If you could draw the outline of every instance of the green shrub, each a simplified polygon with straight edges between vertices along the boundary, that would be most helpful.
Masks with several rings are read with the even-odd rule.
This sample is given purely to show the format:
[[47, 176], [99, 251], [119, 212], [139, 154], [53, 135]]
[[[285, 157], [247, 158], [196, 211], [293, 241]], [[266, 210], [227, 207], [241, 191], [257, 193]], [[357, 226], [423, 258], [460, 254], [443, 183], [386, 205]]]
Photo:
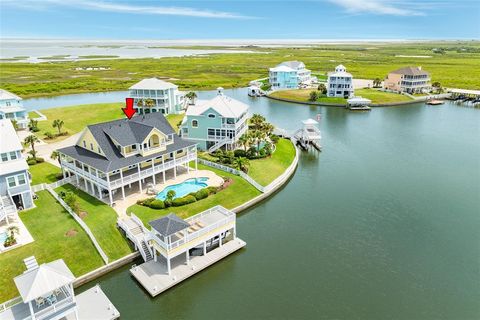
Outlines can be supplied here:
[[27, 164], [29, 165], [33, 165], [37, 164], [37, 161], [35, 159], [31, 158], [30, 158], [28, 159], [27, 160]]
[[44, 162], [44, 158], [40, 157], [36, 157], [35, 159], [37, 163], [43, 163]]
[[191, 195], [187, 195], [187, 196], [181, 198], [177, 198], [173, 200], [172, 201], [172, 206], [176, 207], [186, 205], [197, 201], [195, 197]]
[[246, 157], [246, 151], [241, 149], [238, 149], [234, 151], [234, 156], [237, 157]]
[[153, 209], [163, 209], [165, 208], [165, 204], [164, 201], [157, 199], [155, 199], [149, 203], [149, 207]]
[[172, 200], [168, 199], [166, 199], [165, 198], [164, 203], [166, 207], [171, 207], [172, 205]]
[[205, 188], [203, 188], [194, 193], [194, 196], [197, 201], [207, 198], [209, 195], [209, 193], [207, 189]]
[[49, 132], [45, 132], [44, 134], [46, 138], [47, 139], [51, 139], [55, 138], [55, 135], [53, 133]]
[[276, 144], [279, 140], [280, 139], [278, 135], [271, 134], [270, 137], [270, 141], [271, 139], [272, 143]]
[[207, 191], [209, 195], [216, 194], [218, 190], [218, 188], [213, 186], [210, 186], [204, 189], [208, 190]]

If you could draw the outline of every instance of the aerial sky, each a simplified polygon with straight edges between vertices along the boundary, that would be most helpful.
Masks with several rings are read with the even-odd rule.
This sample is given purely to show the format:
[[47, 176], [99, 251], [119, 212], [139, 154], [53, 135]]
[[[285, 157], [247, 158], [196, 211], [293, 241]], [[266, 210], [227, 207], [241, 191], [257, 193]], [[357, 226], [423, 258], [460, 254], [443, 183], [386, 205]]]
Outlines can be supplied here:
[[0, 38], [119, 39], [302, 39], [480, 39], [480, 5], [478, 0], [313, 0], [306, 1], [282, 0], [223, 0], [194, 1], [90, 0], [0, 0]]

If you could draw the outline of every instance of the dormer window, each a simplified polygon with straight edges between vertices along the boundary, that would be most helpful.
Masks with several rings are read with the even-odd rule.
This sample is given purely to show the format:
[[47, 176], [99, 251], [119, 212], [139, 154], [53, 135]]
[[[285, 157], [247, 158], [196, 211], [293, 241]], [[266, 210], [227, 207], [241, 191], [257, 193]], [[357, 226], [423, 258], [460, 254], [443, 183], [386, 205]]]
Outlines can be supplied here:
[[211, 113], [209, 115], [208, 113], [208, 118], [215, 118], [216, 117], [215, 114]]
[[198, 121], [196, 120], [192, 120], [192, 127], [197, 128], [198, 126]]
[[94, 150], [93, 143], [90, 143], [90, 149], [93, 151]]

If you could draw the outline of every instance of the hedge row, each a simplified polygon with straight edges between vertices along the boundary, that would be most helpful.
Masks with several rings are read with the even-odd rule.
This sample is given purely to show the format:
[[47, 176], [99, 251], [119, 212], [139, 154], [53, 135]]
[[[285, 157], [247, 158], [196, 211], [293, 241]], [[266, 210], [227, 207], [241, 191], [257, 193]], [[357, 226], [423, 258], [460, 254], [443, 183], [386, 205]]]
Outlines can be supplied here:
[[193, 192], [183, 197], [172, 199], [174, 200], [165, 199], [167, 200], [163, 201], [154, 197], [141, 200], [137, 201], [137, 204], [140, 205], [149, 207], [153, 209], [162, 209], [173, 206], [173, 207], [177, 207], [185, 205], [204, 199], [213, 194], [217, 193], [219, 188], [211, 186], [198, 190], [197, 192]]

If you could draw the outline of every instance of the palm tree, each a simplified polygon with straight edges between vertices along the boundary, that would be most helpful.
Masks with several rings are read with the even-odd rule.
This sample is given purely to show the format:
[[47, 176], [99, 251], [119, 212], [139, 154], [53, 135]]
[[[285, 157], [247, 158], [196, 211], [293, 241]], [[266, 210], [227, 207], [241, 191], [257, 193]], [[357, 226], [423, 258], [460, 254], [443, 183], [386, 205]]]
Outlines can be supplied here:
[[252, 137], [257, 145], [257, 153], [260, 149], [260, 144], [264, 135], [260, 130], [255, 130], [251, 132]]
[[309, 95], [309, 99], [307, 99], [311, 102], [315, 102], [318, 98], [318, 96], [317, 91], [311, 91]]
[[240, 170], [246, 173], [248, 172], [248, 168], [249, 164], [250, 164], [248, 159], [244, 157], [238, 157], [234, 159], [234, 163], [233, 163], [236, 169]]
[[38, 131], [38, 121], [33, 119], [30, 119], [28, 126], [29, 130], [34, 132]]
[[19, 127], [18, 126], [18, 121], [14, 119], [12, 119], [11, 122], [13, 126], [15, 131], [18, 131]]
[[318, 86], [318, 92], [319, 90], [322, 94], [326, 94], [327, 93], [327, 89], [324, 83], [320, 83]]
[[189, 99], [190, 103], [188, 104], [192, 105], [195, 104], [195, 99], [197, 98], [197, 94], [195, 92], [191, 91], [189, 92], [184, 96]]
[[146, 99], [145, 102], [145, 106], [150, 108], [155, 106], [156, 105], [154, 100], [152, 99]]
[[271, 123], [265, 122], [262, 127], [262, 132], [263, 130], [266, 135], [266, 136], [270, 136], [273, 132], [275, 128]]
[[239, 138], [238, 141], [244, 148], [245, 152], [247, 151], [247, 147], [249, 140], [248, 133], [246, 133], [242, 134]]
[[262, 123], [265, 122], [265, 118], [262, 115], [258, 114], [253, 114], [253, 115], [250, 119], [250, 123], [251, 123], [254, 129], [259, 129]]
[[[36, 154], [35, 147], [35, 143], [36, 143], [40, 141], [37, 136], [33, 135], [28, 135], [24, 140], [24, 145], [26, 146], [30, 146], [33, 154]], [[33, 155], [33, 156], [35, 160], [35, 155]]]
[[145, 104], [143, 99], [139, 99], [137, 102], [137, 106], [139, 107], [143, 107]]
[[32, 157], [32, 159], [36, 159], [37, 151], [33, 150], [29, 150], [28, 152]]
[[57, 128], [59, 133], [57, 134], [61, 135], [61, 129], [64, 124], [63, 120], [57, 119], [53, 121], [52, 126], [52, 127]]
[[61, 161], [59, 152], [56, 150], [54, 150], [51, 154], [50, 158], [54, 160], [57, 160], [60, 166], [61, 166]]
[[175, 199], [176, 193], [174, 190], [170, 190], [168, 191], [166, 196], [167, 200], [171, 200], [169, 201], [173, 200], [174, 197]]
[[376, 77], [373, 81], [373, 87], [380, 87], [381, 85], [381, 79], [377, 77], [377, 79]]

